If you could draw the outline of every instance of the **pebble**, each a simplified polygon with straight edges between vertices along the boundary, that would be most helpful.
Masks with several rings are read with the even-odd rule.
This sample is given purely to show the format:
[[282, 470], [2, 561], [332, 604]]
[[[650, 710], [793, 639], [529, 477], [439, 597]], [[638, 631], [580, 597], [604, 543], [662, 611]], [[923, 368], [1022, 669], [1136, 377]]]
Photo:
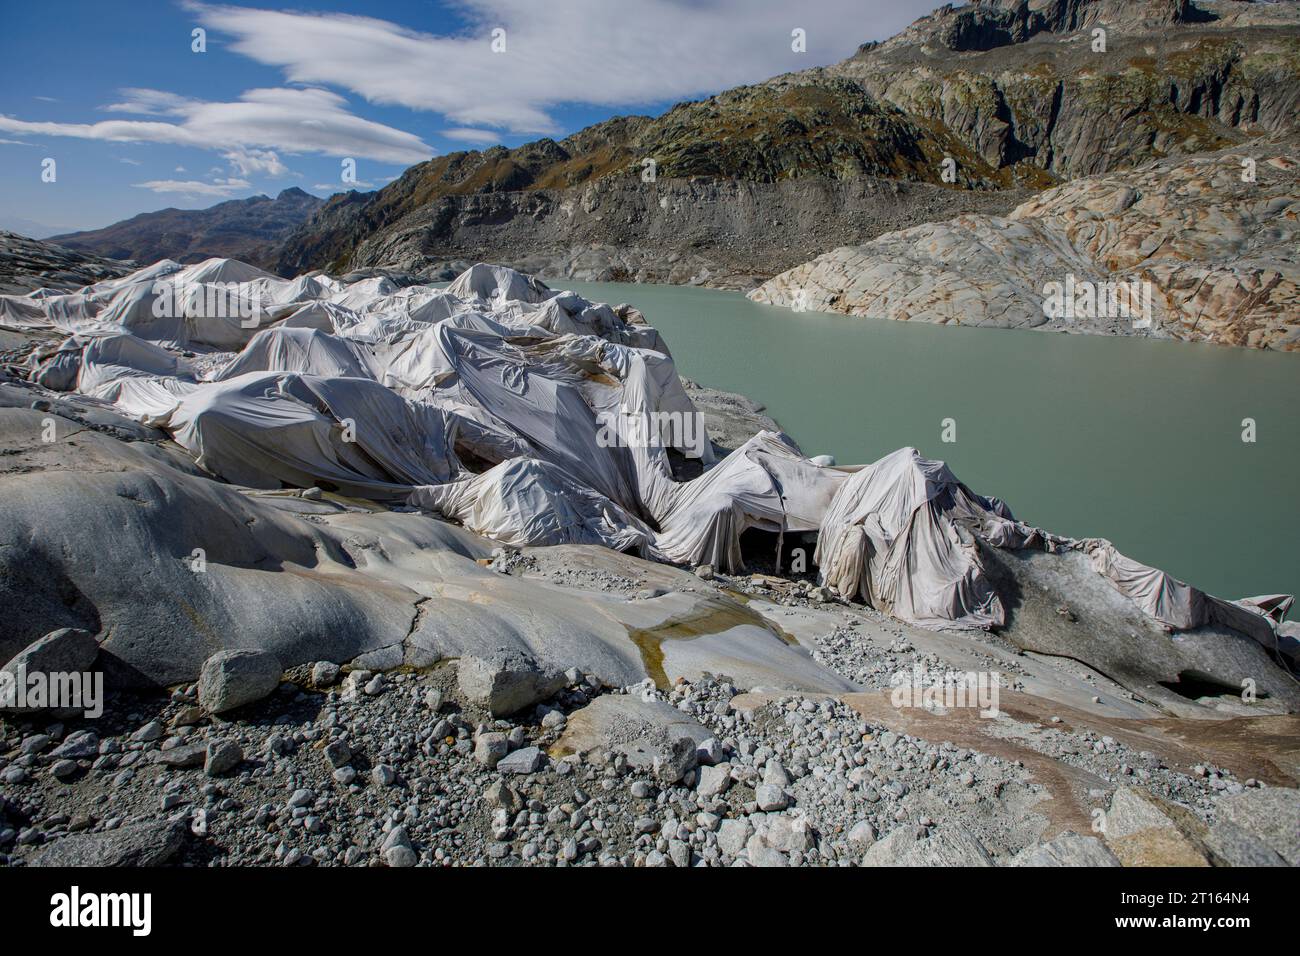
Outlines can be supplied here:
[[352, 751], [348, 744], [340, 739], [328, 744], [324, 749], [325, 756], [332, 768], [339, 768], [350, 762], [352, 758]]
[[331, 687], [339, 681], [341, 674], [341, 669], [339, 665], [329, 661], [321, 661], [314, 664], [311, 673], [312, 682], [319, 687]]
[[205, 774], [211, 777], [220, 776], [227, 773], [243, 761], [244, 757], [242, 750], [238, 744], [229, 740], [218, 740], [207, 745], [204, 767]]

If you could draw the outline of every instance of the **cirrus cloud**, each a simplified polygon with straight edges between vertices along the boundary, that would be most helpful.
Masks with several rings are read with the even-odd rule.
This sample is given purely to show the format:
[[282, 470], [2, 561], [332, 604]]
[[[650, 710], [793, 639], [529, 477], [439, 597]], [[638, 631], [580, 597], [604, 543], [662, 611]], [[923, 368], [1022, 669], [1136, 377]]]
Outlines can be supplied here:
[[212, 182], [206, 182], [194, 180], [154, 180], [132, 184], [137, 188], [147, 189], [156, 193], [173, 193], [194, 196], [227, 198], [252, 187], [247, 180], [237, 179], [226, 179]]
[[90, 123], [38, 122], [0, 115], [0, 132], [33, 135], [60, 136], [115, 142], [150, 142], [220, 151], [242, 172], [284, 170], [274, 152], [268, 158], [267, 150], [289, 154], [314, 153], [332, 156], [363, 158], [406, 166], [429, 158], [435, 152], [415, 135], [355, 115], [347, 110], [344, 97], [323, 89], [268, 88], [248, 90], [235, 102], [211, 102], [155, 90], [131, 89], [123, 91], [127, 99], [104, 108], [111, 112], [170, 117], [170, 120], [113, 119]]
[[495, 144], [501, 142], [501, 133], [497, 131], [462, 127], [442, 130], [441, 135], [449, 139], [462, 142], [484, 144]]

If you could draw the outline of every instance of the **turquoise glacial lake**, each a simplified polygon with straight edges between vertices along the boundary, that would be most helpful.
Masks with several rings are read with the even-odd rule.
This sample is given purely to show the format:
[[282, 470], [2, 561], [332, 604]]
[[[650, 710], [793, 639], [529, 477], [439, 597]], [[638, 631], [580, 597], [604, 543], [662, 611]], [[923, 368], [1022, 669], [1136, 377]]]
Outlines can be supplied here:
[[[1017, 517], [1060, 534], [1109, 538], [1125, 553], [1223, 598], [1300, 590], [1300, 356], [1170, 341], [941, 326], [792, 311], [753, 303], [738, 293], [698, 288], [554, 280], [554, 288], [570, 288], [596, 301], [632, 303], [665, 335], [682, 376], [758, 400], [808, 454], [833, 454], [840, 464], [870, 462], [905, 444], [947, 461], [959, 478], [978, 492], [1003, 497]], [[1254, 420], [1255, 442], [1243, 442], [1243, 419]], [[955, 423], [955, 442], [942, 441], [944, 419]]]

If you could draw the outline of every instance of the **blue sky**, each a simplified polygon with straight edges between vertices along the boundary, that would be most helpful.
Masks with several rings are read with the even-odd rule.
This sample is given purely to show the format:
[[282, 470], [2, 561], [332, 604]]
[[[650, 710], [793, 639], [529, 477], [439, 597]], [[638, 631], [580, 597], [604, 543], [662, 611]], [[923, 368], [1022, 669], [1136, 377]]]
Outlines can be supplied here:
[[[50, 0], [7, 5], [0, 43], [0, 227], [32, 235], [99, 227], [133, 215], [166, 207], [193, 208], [295, 186], [322, 196], [350, 187], [341, 180], [344, 159], [356, 160], [356, 189], [377, 189], [422, 158], [499, 143], [513, 146], [548, 135], [557, 139], [609, 116], [632, 112], [658, 114], [674, 103], [788, 71], [836, 62], [867, 40], [885, 38], [937, 5], [929, 0], [475, 0], [380, 2], [303, 0], [304, 5], [199, 3], [194, 0]], [[195, 28], [206, 30], [206, 53], [191, 50]], [[54, 159], [54, 182], [42, 182], [42, 162]], [[792, 50], [795, 29], [806, 35], [806, 50]]]

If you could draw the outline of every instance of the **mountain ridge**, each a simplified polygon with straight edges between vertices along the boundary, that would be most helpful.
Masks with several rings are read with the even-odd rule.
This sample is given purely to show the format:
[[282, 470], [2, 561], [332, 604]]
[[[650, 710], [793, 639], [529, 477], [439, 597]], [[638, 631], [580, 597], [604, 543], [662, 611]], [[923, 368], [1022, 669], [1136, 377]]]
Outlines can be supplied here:
[[[490, 259], [561, 277], [751, 285], [808, 259], [799, 250], [861, 244], [891, 230], [969, 212], [1006, 214], [1034, 190], [1163, 158], [1234, 147], [1258, 135], [1290, 129], [1300, 111], [1300, 16], [1293, 7], [1271, 8], [1229, 0], [1194, 4], [1186, 0], [997, 0], [939, 9], [885, 42], [869, 44], [841, 63], [788, 74], [674, 106], [658, 117], [619, 116], [562, 139], [444, 155], [415, 166], [376, 193], [335, 195], [286, 240], [274, 268], [284, 276], [315, 268], [398, 268], [408, 271], [452, 271], [463, 261]], [[913, 217], [893, 215], [870, 200], [880, 191], [858, 190], [856, 206], [843, 204], [845, 182], [887, 184], [904, 192], [941, 191]], [[758, 196], [780, 208], [806, 200], [817, 229], [773, 228], [745, 206]], [[703, 200], [675, 242], [669, 207], [693, 193]], [[646, 159], [654, 159], [654, 188], [664, 216], [639, 196]], [[1092, 29], [1106, 30], [1106, 52], [1094, 52]], [[948, 183], [941, 163], [950, 156], [957, 164]]]
[[200, 210], [187, 210], [170, 207], [140, 214], [97, 230], [88, 230], [52, 236], [47, 241], [75, 251], [107, 258], [150, 263], [167, 257], [188, 264], [212, 257], [229, 257], [257, 263], [268, 261], [278, 244], [324, 202], [296, 186], [283, 189], [273, 198], [264, 194], [229, 200]]
[[1294, 130], [1300, 110], [1300, 9], [1228, 0], [978, 0], [939, 8], [885, 41], [867, 43], [840, 63], [785, 74], [672, 106], [659, 116], [619, 115], [558, 139], [450, 153], [415, 165], [376, 192], [340, 192], [322, 201], [294, 187], [276, 196], [227, 201], [205, 210], [159, 210], [97, 230], [50, 237], [65, 248], [115, 259], [196, 261], [214, 255], [238, 258], [286, 276], [317, 270], [393, 269], [446, 279], [472, 261], [495, 261], [556, 278], [692, 283], [747, 289], [836, 247], [862, 245], [887, 233], [964, 214], [1005, 215], [1038, 190], [1175, 156], [1235, 148], [1257, 137]]

